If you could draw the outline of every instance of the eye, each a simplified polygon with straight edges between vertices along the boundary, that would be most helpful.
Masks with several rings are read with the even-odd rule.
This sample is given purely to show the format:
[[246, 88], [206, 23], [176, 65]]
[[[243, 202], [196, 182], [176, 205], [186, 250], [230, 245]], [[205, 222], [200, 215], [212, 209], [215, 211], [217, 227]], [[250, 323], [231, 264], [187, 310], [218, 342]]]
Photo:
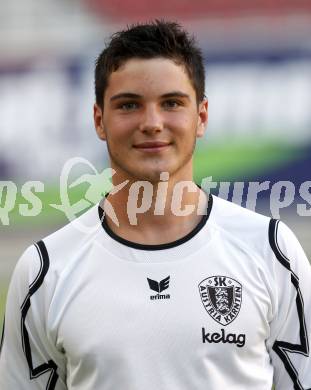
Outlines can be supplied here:
[[164, 101], [162, 105], [163, 105], [164, 108], [169, 109], [174, 109], [179, 107], [183, 104], [181, 102], [175, 99], [172, 99]]
[[123, 103], [120, 103], [117, 108], [124, 111], [132, 111], [138, 108], [138, 103], [134, 102], [127, 102]]

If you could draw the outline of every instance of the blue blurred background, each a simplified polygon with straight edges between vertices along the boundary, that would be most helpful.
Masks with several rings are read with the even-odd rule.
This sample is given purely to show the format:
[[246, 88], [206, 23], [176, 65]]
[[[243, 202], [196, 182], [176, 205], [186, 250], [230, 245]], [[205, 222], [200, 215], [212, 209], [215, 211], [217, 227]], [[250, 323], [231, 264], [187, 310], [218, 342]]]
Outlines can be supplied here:
[[[310, 238], [310, 204], [299, 196], [300, 184], [311, 180], [311, 3], [307, 0], [260, 0], [256, 1], [240, 0], [159, 0], [155, 2], [107, 0], [0, 0], [0, 179], [2, 183], [0, 190], [0, 210], [4, 205], [8, 190], [4, 184], [8, 181], [16, 182], [17, 198], [9, 223], [0, 222], [0, 317], [10, 275], [16, 261], [26, 246], [65, 223], [64, 215], [48, 206], [49, 201], [57, 204], [59, 177], [66, 160], [76, 156], [87, 158], [99, 171], [108, 165], [106, 146], [97, 139], [92, 120], [92, 106], [94, 101], [93, 74], [95, 60], [110, 34], [130, 23], [160, 18], [178, 21], [196, 36], [204, 52], [207, 69], [207, 93], [209, 100], [210, 120], [206, 137], [198, 145], [195, 161], [196, 167], [195, 175], [198, 182], [204, 177], [212, 176], [214, 181], [269, 181], [269, 189], [262, 192], [256, 210], [271, 214], [269, 199], [272, 184], [280, 180], [294, 183], [295, 199], [282, 209], [282, 216], [297, 234], [307, 252], [311, 255]], [[18, 202], [26, 203], [21, 194], [21, 186], [30, 179], [45, 182], [45, 192], [40, 194], [44, 207], [43, 215], [23, 218], [18, 215]], [[299, 203], [305, 204], [305, 216], [299, 215], [296, 208]], [[86, 189], [80, 186], [72, 197], [77, 197]], [[245, 206], [246, 186], [243, 201]]]

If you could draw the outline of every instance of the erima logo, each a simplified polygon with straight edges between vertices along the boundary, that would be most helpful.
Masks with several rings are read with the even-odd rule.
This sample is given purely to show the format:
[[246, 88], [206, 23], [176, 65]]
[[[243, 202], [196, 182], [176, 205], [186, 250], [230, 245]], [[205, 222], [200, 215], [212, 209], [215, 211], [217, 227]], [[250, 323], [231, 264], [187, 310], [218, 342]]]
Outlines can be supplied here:
[[169, 288], [170, 276], [167, 277], [159, 282], [156, 281], [149, 278], [147, 278], [148, 283], [151, 290], [155, 291], [158, 293], [155, 295], [151, 295], [150, 298], [151, 300], [166, 299], [170, 299], [170, 295], [168, 294], [159, 294], [163, 291]]
[[245, 344], [246, 335], [245, 334], [241, 334], [237, 335], [238, 334], [230, 333], [226, 334], [224, 329], [221, 329], [221, 333], [206, 333], [206, 331], [204, 327], [202, 329], [202, 339], [203, 343], [224, 343], [236, 344], [237, 347], [243, 347]]

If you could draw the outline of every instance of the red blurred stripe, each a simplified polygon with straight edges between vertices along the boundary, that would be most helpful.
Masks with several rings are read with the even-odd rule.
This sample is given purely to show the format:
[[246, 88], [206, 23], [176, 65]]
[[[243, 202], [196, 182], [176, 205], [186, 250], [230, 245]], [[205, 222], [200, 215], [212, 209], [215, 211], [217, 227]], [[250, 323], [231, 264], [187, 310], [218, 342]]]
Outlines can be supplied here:
[[157, 0], [153, 2], [144, 0], [84, 0], [90, 7], [105, 16], [123, 19], [147, 20], [156, 17], [168, 17], [174, 19], [184, 19], [196, 17], [221, 16], [238, 16], [246, 14], [274, 14], [280, 12], [289, 12], [293, 11], [300, 12], [302, 11], [311, 13], [311, 0], [243, 0]]

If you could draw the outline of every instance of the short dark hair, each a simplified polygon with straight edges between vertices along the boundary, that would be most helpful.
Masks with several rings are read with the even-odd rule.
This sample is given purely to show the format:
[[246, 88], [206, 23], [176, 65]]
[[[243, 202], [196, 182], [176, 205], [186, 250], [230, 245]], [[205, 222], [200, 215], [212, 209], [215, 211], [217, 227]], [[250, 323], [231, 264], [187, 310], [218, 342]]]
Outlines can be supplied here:
[[205, 74], [202, 51], [197, 45], [194, 37], [189, 35], [178, 23], [168, 21], [156, 20], [149, 23], [132, 25], [123, 30], [112, 35], [109, 42], [96, 60], [95, 73], [95, 87], [96, 103], [102, 107], [104, 94], [108, 85], [109, 76], [128, 60], [134, 58], [152, 59], [153, 58], [162, 57], [173, 60], [176, 63], [184, 66], [195, 90], [196, 94], [196, 99], [198, 103], [204, 99], [205, 83]]

